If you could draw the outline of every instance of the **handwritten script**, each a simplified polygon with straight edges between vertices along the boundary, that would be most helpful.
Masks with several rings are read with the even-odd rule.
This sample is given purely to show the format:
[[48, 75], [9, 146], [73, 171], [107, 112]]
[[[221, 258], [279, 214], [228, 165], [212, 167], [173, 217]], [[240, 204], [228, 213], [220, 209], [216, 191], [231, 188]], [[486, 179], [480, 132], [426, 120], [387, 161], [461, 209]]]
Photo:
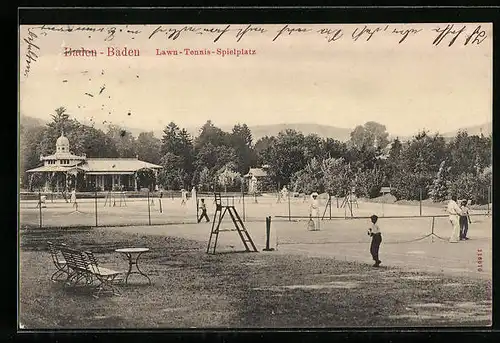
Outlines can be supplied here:
[[35, 42], [38, 38], [38, 37], [33, 31], [29, 30], [28, 29], [28, 33], [27, 37], [23, 38], [24, 41], [27, 45], [26, 53], [25, 54], [26, 61], [26, 65], [24, 69], [24, 77], [28, 77], [30, 71], [31, 65], [31, 63], [36, 62], [38, 58], [38, 52], [41, 48], [39, 46], [35, 44]]
[[[255, 35], [264, 36], [274, 42], [287, 37], [293, 37], [306, 36], [311, 37], [315, 35], [323, 38], [328, 42], [334, 42], [345, 39], [350, 39], [355, 42], [374, 42], [379, 36], [386, 35], [394, 38], [395, 43], [402, 44], [425, 30], [421, 28], [405, 28], [405, 25], [390, 24], [384, 25], [360, 25], [349, 28], [345, 26], [333, 27], [320, 27], [316, 25], [310, 26], [286, 24], [277, 29], [270, 29], [265, 25], [261, 26], [252, 24], [246, 25], [225, 25], [211, 26], [173, 26], [163, 25], [151, 26], [146, 29], [131, 29], [127, 26], [87, 26], [65, 25], [44, 25], [36, 27], [43, 36], [53, 32], [76, 33], [88, 33], [90, 38], [99, 33], [104, 41], [111, 41], [120, 35], [125, 35], [132, 40], [139, 36], [149, 39], [157, 39], [176, 40], [185, 38], [191, 35], [205, 36], [214, 43], [219, 42], [222, 38], [239, 42], [249, 35]], [[428, 44], [451, 46], [455, 44], [469, 45], [480, 44], [487, 38], [487, 32], [479, 25], [470, 26], [453, 24], [437, 25], [432, 29], [433, 35]]]

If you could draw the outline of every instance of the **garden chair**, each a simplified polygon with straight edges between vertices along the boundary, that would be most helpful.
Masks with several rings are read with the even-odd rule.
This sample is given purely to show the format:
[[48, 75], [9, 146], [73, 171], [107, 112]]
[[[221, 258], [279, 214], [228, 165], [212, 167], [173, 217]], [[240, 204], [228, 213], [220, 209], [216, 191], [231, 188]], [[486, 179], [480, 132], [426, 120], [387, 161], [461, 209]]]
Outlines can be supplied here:
[[[53, 263], [57, 270], [51, 275], [50, 280], [54, 282], [58, 281], [67, 280], [70, 274], [69, 268], [64, 258], [63, 257], [59, 247], [52, 242], [48, 241], [47, 243], [51, 256]], [[61, 245], [64, 246], [64, 244]], [[64, 279], [61, 278], [64, 277]]]
[[94, 277], [91, 271], [88, 267], [90, 265], [90, 261], [87, 255], [81, 251], [62, 246], [60, 250], [63, 255], [69, 270], [70, 271], [67, 280], [66, 285], [71, 286], [75, 286], [80, 285], [82, 280], [84, 285], [90, 285], [94, 282]]
[[111, 269], [100, 266], [94, 254], [89, 251], [85, 251], [90, 263], [88, 267], [94, 277], [100, 282], [97, 286], [97, 292], [94, 297], [98, 298], [101, 292], [106, 291], [110, 291], [114, 295], [121, 295], [121, 292], [115, 284], [115, 282], [123, 280], [123, 276], [124, 272], [120, 271], [116, 271]]

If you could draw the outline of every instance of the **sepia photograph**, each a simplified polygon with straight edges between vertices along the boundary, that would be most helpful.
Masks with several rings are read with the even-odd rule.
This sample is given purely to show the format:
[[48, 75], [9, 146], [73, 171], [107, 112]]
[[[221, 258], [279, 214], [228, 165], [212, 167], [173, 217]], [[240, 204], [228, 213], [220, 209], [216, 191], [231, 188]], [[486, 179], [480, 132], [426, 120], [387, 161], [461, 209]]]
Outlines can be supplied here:
[[65, 329], [233, 329], [465, 327], [489, 328], [492, 324], [492, 210], [493, 24], [485, 22], [421, 23], [265, 24], [220, 24], [19, 25], [18, 195], [18, 330]]

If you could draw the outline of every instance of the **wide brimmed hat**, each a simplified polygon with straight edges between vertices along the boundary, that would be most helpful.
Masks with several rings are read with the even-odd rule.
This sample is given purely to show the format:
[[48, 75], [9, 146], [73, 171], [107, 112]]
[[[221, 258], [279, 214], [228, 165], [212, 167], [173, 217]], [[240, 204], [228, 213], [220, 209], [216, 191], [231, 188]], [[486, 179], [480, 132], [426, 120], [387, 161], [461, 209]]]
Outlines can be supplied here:
[[317, 192], [314, 192], [310, 195], [313, 197], [317, 196], [316, 197], [319, 195], [318, 194]]

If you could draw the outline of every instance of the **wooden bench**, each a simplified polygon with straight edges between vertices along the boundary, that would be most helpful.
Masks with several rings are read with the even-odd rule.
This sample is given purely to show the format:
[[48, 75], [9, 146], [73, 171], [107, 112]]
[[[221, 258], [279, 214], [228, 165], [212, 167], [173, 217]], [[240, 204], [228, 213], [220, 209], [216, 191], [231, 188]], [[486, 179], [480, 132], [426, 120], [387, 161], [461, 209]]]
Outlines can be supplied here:
[[[123, 271], [117, 271], [107, 268], [101, 267], [93, 253], [88, 251], [82, 251], [63, 246], [61, 246], [61, 252], [63, 255], [70, 272], [70, 274], [67, 279], [67, 285], [77, 286], [80, 285], [95, 287], [94, 297], [98, 298], [101, 293], [106, 291], [110, 292], [114, 295], [120, 295], [120, 291], [114, 282], [121, 280], [120, 276], [123, 275]], [[94, 284], [97, 280], [97, 285]]]

